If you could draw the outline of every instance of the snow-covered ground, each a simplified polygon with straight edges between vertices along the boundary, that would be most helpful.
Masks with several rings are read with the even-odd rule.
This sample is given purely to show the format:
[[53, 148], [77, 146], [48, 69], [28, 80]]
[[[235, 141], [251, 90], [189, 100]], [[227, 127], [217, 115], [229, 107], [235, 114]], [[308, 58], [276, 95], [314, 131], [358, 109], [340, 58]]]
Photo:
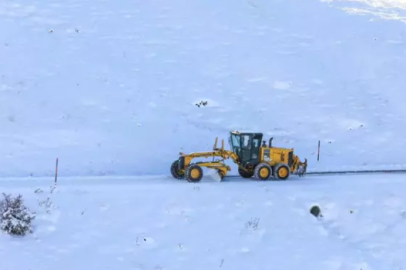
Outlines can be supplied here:
[[[406, 148], [405, 124], [406, 76], [405, 24], [399, 20], [385, 20], [373, 15], [359, 16], [347, 13], [342, 7], [362, 6], [356, 1], [283, 0], [215, 1], [99, 1], [81, 0], [51, 1], [7, 0], [0, 3], [0, 176], [52, 176], [56, 157], [60, 159], [59, 171], [61, 176], [133, 175], [168, 174], [170, 165], [180, 151], [210, 150], [216, 136], [227, 139], [229, 129], [248, 129], [263, 132], [267, 139], [273, 135], [275, 146], [294, 147], [300, 158], [309, 158], [309, 171], [353, 169], [406, 168], [402, 149]], [[322, 141], [320, 162], [316, 161], [318, 139]], [[363, 1], [362, 5], [373, 9], [375, 1]], [[195, 106], [202, 101], [209, 101], [207, 106]], [[403, 3], [393, 1], [379, 3]]]
[[[406, 220], [405, 175], [377, 174], [371, 175], [322, 176], [293, 177], [289, 182], [263, 182], [230, 177], [220, 184], [207, 177], [197, 185], [164, 177], [126, 178], [59, 178], [57, 187], [51, 191], [54, 179], [4, 179], [0, 181], [0, 191], [13, 194], [23, 194], [26, 204], [38, 214], [34, 222], [34, 233], [22, 240], [0, 233], [0, 269], [27, 270], [45, 270], [58, 269], [62, 270], [115, 269], [125, 270], [136, 269], [150, 270], [229, 269], [269, 269], [288, 270], [297, 269], [330, 270], [397, 270], [406, 268]], [[308, 212], [313, 204], [322, 208], [323, 220], [318, 220]], [[52, 204], [39, 206], [47, 197]]]
[[[406, 168], [404, 150], [406, 146], [406, 76], [406, 23], [405, 1], [388, 0], [321, 1], [313, 0], [181, 1], [177, 0], [131, 1], [106, 1], [72, 0], [58, 1], [0, 0], [0, 192], [23, 195], [28, 206], [37, 213], [32, 234], [22, 239], [0, 233], [0, 269], [31, 270], [111, 269], [130, 270], [232, 269], [391, 270], [406, 269], [406, 219], [405, 174], [395, 174], [293, 177], [288, 181], [261, 182], [231, 177], [219, 184], [207, 174], [202, 183], [192, 184], [170, 178], [169, 167], [180, 151], [189, 152], [211, 150], [216, 136], [227, 140], [229, 130], [242, 129], [257, 130], [274, 139], [274, 145], [294, 148], [301, 159], [309, 158], [309, 171], [357, 169], [387, 169]], [[319, 221], [308, 212], [313, 203], [320, 205], [324, 217]], [[55, 160], [58, 156], [60, 178], [56, 188], [52, 188]], [[316, 162], [317, 144], [321, 139], [321, 161]], [[201, 102], [207, 102], [207, 106], [196, 106]]]
[[361, 15], [373, 15], [383, 19], [401, 21], [406, 23], [406, 0], [320, 0], [323, 2], [327, 2], [333, 5], [330, 6], [340, 7], [343, 10], [348, 12], [352, 14]]

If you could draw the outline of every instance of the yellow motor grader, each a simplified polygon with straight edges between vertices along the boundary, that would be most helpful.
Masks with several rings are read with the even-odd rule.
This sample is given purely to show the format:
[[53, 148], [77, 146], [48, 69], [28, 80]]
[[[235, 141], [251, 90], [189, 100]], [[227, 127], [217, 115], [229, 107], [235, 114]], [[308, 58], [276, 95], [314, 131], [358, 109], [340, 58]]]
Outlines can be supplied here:
[[[182, 179], [186, 178], [188, 182], [198, 182], [202, 179], [203, 175], [202, 167], [218, 170], [217, 171], [221, 179], [225, 177], [231, 168], [224, 163], [224, 160], [231, 158], [233, 162], [238, 165], [238, 171], [241, 177], [246, 178], [255, 178], [259, 180], [266, 180], [273, 179], [286, 180], [292, 174], [305, 175], [307, 167], [307, 159], [303, 162], [300, 161], [299, 157], [294, 154], [294, 149], [282, 148], [272, 146], [273, 137], [269, 139], [269, 145], [266, 145], [266, 141], [262, 141], [263, 133], [258, 133], [230, 131], [229, 142], [232, 150], [224, 150], [224, 141], [223, 139], [221, 148], [217, 148], [218, 139], [217, 137], [212, 151], [186, 154], [181, 152], [179, 158], [172, 163], [170, 170], [173, 177], [178, 179]], [[213, 161], [192, 163], [193, 158], [208, 158], [213, 157]], [[215, 160], [216, 157], [220, 159]]]

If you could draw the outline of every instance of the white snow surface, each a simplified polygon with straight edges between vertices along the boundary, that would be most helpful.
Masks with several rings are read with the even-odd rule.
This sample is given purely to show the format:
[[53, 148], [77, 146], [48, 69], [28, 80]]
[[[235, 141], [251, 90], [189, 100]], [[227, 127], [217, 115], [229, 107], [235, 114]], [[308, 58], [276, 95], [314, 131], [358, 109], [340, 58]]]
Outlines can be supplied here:
[[[267, 141], [272, 136], [274, 145], [294, 148], [301, 159], [309, 158], [309, 171], [368, 169], [406, 169], [403, 150], [406, 146], [405, 68], [406, 2], [399, 0], [315, 0], [181, 1], [177, 0], [127, 1], [52, 0], [46, 1], [0, 0], [0, 193], [22, 194], [27, 206], [36, 213], [32, 234], [22, 238], [0, 233], [0, 268], [17, 270], [88, 269], [152, 270], [229, 269], [395, 270], [406, 269], [406, 183], [404, 174], [390, 174], [292, 177], [287, 181], [256, 181], [238, 178], [226, 178], [222, 182], [213, 171], [206, 171], [202, 182], [193, 184], [171, 178], [168, 167], [180, 153], [211, 150], [216, 136], [226, 141], [230, 130], [246, 130], [263, 132]], [[54, 188], [52, 177], [56, 158], [60, 158], [58, 184]], [[323, 218], [317, 219], [308, 212], [313, 204], [321, 207]], [[317, 143], [321, 140], [321, 160], [317, 162]]]
[[[206, 176], [199, 184], [192, 184], [167, 177], [150, 177], [130, 178], [126, 177], [60, 178], [55, 189], [51, 178], [0, 179], [0, 190], [14, 195], [22, 194], [26, 205], [37, 215], [33, 223], [33, 234], [27, 235], [23, 239], [0, 233], [0, 255], [1, 269], [32, 270], [142, 269], [148, 270], [267, 269], [289, 270], [296, 269], [329, 270], [390, 270], [405, 269], [406, 231], [406, 183], [404, 174], [377, 174], [371, 175], [320, 176], [294, 177], [289, 181], [255, 181], [238, 178], [228, 178], [219, 184]], [[319, 220], [310, 214], [310, 208], [314, 205], [320, 206], [324, 218]]]
[[344, 10], [352, 14], [363, 15], [373, 15], [378, 17], [382, 19], [402, 21], [402, 22], [406, 23], [406, 0], [320, 0], [323, 2], [329, 2], [332, 6], [339, 7]]
[[[59, 157], [59, 175], [65, 176], [135, 175], [169, 174], [169, 167], [180, 151], [191, 152], [210, 150], [216, 136], [226, 141], [230, 130], [247, 129], [265, 133], [266, 140], [273, 136], [275, 145], [294, 148], [301, 159], [309, 158], [309, 171], [359, 169], [389, 169], [406, 168], [402, 149], [406, 149], [405, 122], [406, 79], [405, 42], [406, 27], [402, 20], [386, 20], [369, 12], [357, 17], [347, 9], [355, 8], [377, 12], [381, 9], [402, 16], [404, 1], [328, 1], [304, 0], [194, 1], [96, 1], [83, 0], [49, 1], [7, 0], [0, 3], [0, 177], [50, 176], [54, 174], [55, 158]], [[316, 160], [318, 140], [322, 140], [320, 162]], [[202, 101], [208, 101], [207, 106], [195, 106]]]

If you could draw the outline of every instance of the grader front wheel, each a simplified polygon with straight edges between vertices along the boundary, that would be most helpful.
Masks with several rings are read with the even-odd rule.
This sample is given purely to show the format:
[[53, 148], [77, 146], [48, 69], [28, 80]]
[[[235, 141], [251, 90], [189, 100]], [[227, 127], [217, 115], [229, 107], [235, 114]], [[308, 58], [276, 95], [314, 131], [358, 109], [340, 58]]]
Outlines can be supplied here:
[[200, 166], [196, 164], [192, 164], [187, 168], [186, 173], [186, 178], [188, 182], [198, 182], [202, 179], [203, 175], [203, 172]]

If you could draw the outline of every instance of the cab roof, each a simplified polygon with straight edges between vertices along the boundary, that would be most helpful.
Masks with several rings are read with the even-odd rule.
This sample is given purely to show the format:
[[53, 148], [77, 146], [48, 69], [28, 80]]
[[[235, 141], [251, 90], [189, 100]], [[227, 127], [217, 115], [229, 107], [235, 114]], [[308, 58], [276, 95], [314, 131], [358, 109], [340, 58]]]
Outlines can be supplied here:
[[258, 134], [263, 135], [263, 133], [254, 131], [246, 130], [239, 130], [241, 131], [233, 130], [235, 131], [230, 131], [231, 134], [237, 134], [239, 135], [244, 134], [242, 135], [247, 134]]

